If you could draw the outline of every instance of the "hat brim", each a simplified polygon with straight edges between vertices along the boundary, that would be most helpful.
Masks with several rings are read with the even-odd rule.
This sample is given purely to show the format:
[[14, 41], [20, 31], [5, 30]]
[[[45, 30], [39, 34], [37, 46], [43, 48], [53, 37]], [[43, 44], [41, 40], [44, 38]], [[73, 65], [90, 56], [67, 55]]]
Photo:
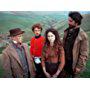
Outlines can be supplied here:
[[15, 36], [25, 33], [25, 31], [22, 31], [16, 34], [10, 35], [7, 36], [10, 37]]

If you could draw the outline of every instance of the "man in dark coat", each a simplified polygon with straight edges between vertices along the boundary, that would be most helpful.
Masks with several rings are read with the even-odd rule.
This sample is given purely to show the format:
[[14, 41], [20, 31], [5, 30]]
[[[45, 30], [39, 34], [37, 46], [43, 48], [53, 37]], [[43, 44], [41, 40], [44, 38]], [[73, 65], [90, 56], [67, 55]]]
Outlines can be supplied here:
[[64, 71], [66, 74], [65, 78], [66, 77], [78, 77], [81, 72], [84, 71], [85, 68], [88, 55], [89, 45], [88, 47], [89, 43], [88, 45], [88, 39], [87, 35], [80, 26], [81, 24], [82, 19], [83, 19], [82, 15], [78, 12], [70, 12], [69, 14], [68, 23], [69, 27], [64, 31], [64, 35], [63, 42], [65, 53], [65, 64]]

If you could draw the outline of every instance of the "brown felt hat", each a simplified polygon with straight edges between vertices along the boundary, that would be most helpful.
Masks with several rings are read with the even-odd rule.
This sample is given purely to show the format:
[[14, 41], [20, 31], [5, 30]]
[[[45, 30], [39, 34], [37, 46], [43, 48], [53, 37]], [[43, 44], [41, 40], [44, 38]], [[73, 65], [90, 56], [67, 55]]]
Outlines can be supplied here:
[[16, 36], [24, 33], [26, 31], [23, 31], [19, 28], [15, 28], [10, 30], [9, 29], [10, 35], [8, 36]]

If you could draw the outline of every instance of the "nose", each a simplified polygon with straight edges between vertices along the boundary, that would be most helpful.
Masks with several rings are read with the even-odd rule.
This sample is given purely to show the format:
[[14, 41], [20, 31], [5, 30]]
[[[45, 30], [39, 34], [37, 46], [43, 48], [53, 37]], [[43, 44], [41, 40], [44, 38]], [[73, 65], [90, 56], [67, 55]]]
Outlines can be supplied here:
[[34, 32], [37, 34], [39, 32]]
[[48, 38], [51, 40], [52, 40], [52, 37]]

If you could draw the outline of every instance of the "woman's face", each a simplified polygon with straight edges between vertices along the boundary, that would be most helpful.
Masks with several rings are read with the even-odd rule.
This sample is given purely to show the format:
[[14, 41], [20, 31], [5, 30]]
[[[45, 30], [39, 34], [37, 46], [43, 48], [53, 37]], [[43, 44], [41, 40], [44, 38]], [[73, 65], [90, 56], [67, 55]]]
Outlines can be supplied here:
[[50, 43], [54, 43], [55, 39], [55, 36], [52, 32], [48, 32], [47, 37]]

